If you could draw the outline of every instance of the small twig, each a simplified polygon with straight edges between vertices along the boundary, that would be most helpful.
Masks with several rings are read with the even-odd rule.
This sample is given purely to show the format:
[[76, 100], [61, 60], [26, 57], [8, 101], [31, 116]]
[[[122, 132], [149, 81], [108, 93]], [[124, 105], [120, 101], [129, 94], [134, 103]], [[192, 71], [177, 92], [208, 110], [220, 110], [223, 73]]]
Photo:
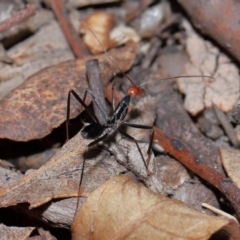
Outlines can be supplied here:
[[202, 207], [206, 208], [207, 209], [220, 216], [226, 217], [226, 218], [234, 220], [239, 226], [239, 223], [235, 217], [221, 210], [210, 205], [206, 203], [202, 203]]
[[[107, 112], [107, 107], [106, 105], [104, 91], [102, 83], [100, 70], [99, 68], [99, 64], [97, 59], [93, 59], [88, 61], [87, 60], [86, 66], [87, 74], [89, 82], [89, 87], [94, 95], [98, 97], [97, 98], [104, 111]], [[105, 121], [105, 120], [99, 110], [94, 103], [94, 111], [96, 116], [99, 120], [99, 121], [102, 125]]]
[[150, 40], [150, 46], [151, 46], [147, 54], [147, 57], [143, 59], [142, 67], [143, 69], [147, 69], [150, 68], [151, 65], [154, 59], [158, 53], [158, 49], [159, 49], [162, 43], [161, 40], [160, 40], [156, 37], [155, 37]]
[[0, 33], [1, 33], [8, 30], [9, 29], [13, 26], [14, 26], [26, 20], [32, 16], [35, 15], [36, 12], [34, 7], [30, 4], [28, 4], [25, 9], [19, 11], [14, 14], [9, 18], [1, 22], [0, 23]]
[[225, 131], [230, 140], [234, 147], [238, 148], [240, 145], [240, 143], [238, 139], [237, 138], [236, 133], [235, 133], [233, 128], [231, 124], [223, 112], [214, 104], [213, 103], [213, 108], [217, 118]]
[[85, 56], [89, 55], [89, 53], [87, 49], [82, 42], [79, 37], [77, 33], [71, 23], [68, 17], [67, 13], [67, 9], [66, 9], [62, 0], [49, 0], [49, 2], [56, 16], [68, 42], [74, 53], [77, 58], [81, 58]]
[[222, 175], [202, 162], [198, 159], [189, 151], [184, 147], [180, 140], [170, 138], [166, 136], [164, 132], [157, 128], [154, 128], [154, 142], [158, 144], [164, 148], [166, 152], [167, 152], [175, 158], [189, 169], [200, 177], [208, 182], [214, 186], [225, 195], [230, 202], [234, 208], [239, 218], [240, 218], [240, 191], [230, 179]]

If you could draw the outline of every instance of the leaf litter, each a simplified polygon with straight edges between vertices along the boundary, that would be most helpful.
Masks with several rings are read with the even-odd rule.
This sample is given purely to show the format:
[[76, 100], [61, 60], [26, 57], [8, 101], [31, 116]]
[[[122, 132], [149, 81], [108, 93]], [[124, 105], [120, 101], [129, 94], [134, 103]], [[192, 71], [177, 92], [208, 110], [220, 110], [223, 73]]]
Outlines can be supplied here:
[[[17, 182], [11, 182], [10, 187], [1, 187], [0, 194], [1, 207], [12, 206], [18, 204], [18, 207], [24, 206], [25, 201], [32, 210], [27, 213], [33, 216], [37, 213], [44, 219], [56, 225], [54, 226], [68, 227], [72, 220], [76, 199], [64, 199], [67, 197], [76, 196], [77, 192], [81, 167], [82, 155], [87, 155], [87, 162], [82, 185], [80, 202], [83, 203], [87, 197], [91, 199], [91, 192], [111, 177], [130, 170], [147, 186], [153, 190], [186, 202], [189, 206], [203, 210], [199, 206], [203, 198], [219, 207], [213, 192], [205, 187], [199, 180], [179, 164], [174, 164], [175, 160], [165, 156], [150, 160], [150, 168], [152, 175], [146, 177], [146, 170], [143, 165], [138, 151], [134, 151], [135, 145], [117, 135], [114, 143], [111, 138], [105, 144], [112, 150], [113, 156], [92, 149], [86, 154], [86, 146], [89, 141], [79, 139], [79, 134], [68, 142], [46, 165], [35, 171], [29, 171]], [[69, 88], [79, 88], [78, 92], [83, 95], [82, 91], [86, 86], [84, 71], [87, 57], [79, 67], [77, 63], [81, 60], [60, 64], [46, 69], [32, 77], [23, 85], [12, 93], [3, 101], [4, 105], [3, 109], [10, 106], [17, 112], [15, 121], [16, 127], [11, 129], [12, 123], [9, 123], [9, 134], [5, 133], [4, 137], [19, 141], [27, 141], [45, 136], [65, 121], [66, 98]], [[200, 160], [207, 163], [222, 173], [216, 146], [212, 142], [200, 135], [198, 130], [191, 120], [182, 114], [184, 110], [176, 111], [174, 117], [174, 110], [182, 108], [181, 102], [175, 99], [176, 108], [170, 109], [170, 114], [166, 114], [168, 105], [166, 96], [162, 92], [160, 97], [148, 96], [140, 101], [139, 106], [133, 112], [129, 119], [142, 124], [145, 120], [149, 126], [156, 119], [156, 124], [172, 135], [184, 140]], [[221, 109], [225, 111], [230, 110], [236, 98], [236, 82], [232, 79], [229, 84], [231, 89], [226, 93], [232, 96], [229, 103], [224, 103], [219, 100], [221, 89], [212, 88], [213, 82], [204, 79], [205, 83], [197, 87], [199, 92], [194, 92], [194, 96], [200, 96], [197, 105], [187, 107], [188, 111], [194, 115], [206, 107], [211, 105], [211, 101], [206, 98], [211, 88], [217, 93], [214, 102]], [[222, 56], [217, 49], [211, 48], [207, 42], [207, 50], [202, 52], [212, 53], [204, 56], [208, 67], [210, 66], [209, 74], [217, 72], [217, 68], [220, 63], [226, 67], [225, 72], [230, 70], [231, 74], [236, 74], [236, 69], [229, 67], [230, 60]], [[145, 153], [149, 139], [149, 131], [140, 130], [128, 132], [142, 141], [141, 148]], [[105, 85], [115, 69], [109, 62], [98, 57], [103, 66], [101, 70]], [[111, 54], [112, 58], [119, 55], [118, 65], [125, 71], [130, 67], [128, 60], [122, 58], [131, 50], [127, 48], [120, 56], [121, 51]], [[228, 226], [232, 239], [238, 239], [237, 231], [230, 227], [231, 223], [226, 222], [216, 227], [202, 239], [207, 239], [210, 234], [215, 232], [223, 226]], [[44, 80], [49, 83], [49, 88], [54, 94], [48, 92], [36, 82]], [[161, 75], [156, 71], [157, 65], [152, 65], [148, 60], [149, 69], [158, 79]], [[81, 110], [75, 101], [71, 117], [75, 117]], [[70, 82], [72, 76], [75, 83], [69, 84], [68, 82], [60, 87], [51, 87], [66, 79]], [[184, 90], [189, 96], [191, 87], [185, 78], [180, 84], [189, 86]], [[3, 112], [3, 120], [1, 125], [14, 117]], [[193, 56], [190, 49], [188, 53], [192, 62], [201, 65], [204, 61], [199, 63]], [[189, 74], [205, 74], [202, 69], [198, 70], [192, 69]], [[197, 218], [197, 212], [190, 210], [196, 221], [201, 223], [202, 217]], [[28, 99], [35, 95], [34, 107]], [[170, 220], [166, 226], [167, 230], [173, 226]], [[23, 106], [20, 112], [18, 109], [21, 105], [21, 101], [28, 104]], [[61, 208], [69, 212], [63, 217]], [[220, 218], [214, 218], [214, 224], [220, 222]], [[130, 223], [129, 228], [130, 233], [135, 234]], [[155, 86], [152, 90], [158, 94], [159, 90]], [[49, 200], [63, 198], [62, 200], [50, 202]], [[142, 79], [148, 75], [140, 73]], [[17, 117], [23, 120], [19, 125]], [[117, 195], [113, 197], [119, 197], [120, 192], [116, 190]], [[126, 199], [130, 199], [131, 194], [128, 193]], [[161, 108], [163, 104], [167, 105], [166, 109]], [[179, 207], [173, 214], [174, 216], [179, 211]], [[181, 228], [175, 228], [178, 234]], [[31, 119], [37, 121], [35, 126]], [[105, 198], [109, 198], [110, 194], [106, 194]], [[196, 100], [191, 99], [191, 105]], [[32, 133], [28, 126], [34, 129]], [[110, 223], [108, 219], [104, 226]], [[122, 164], [116, 163], [115, 158]], [[144, 115], [140, 112], [144, 108]], [[14, 105], [16, 99], [20, 100]], [[112, 73], [107, 73], [110, 68]], [[135, 62], [139, 61], [139, 55]], [[226, 86], [224, 80], [222, 86]], [[32, 110], [29, 116], [28, 110]], [[139, 202], [139, 196], [135, 202]], [[184, 218], [184, 212], [180, 218]], [[204, 229], [200, 233], [205, 234]], [[47, 98], [46, 102], [41, 100]], [[134, 57], [129, 61], [133, 62]], [[103, 204], [109, 207], [108, 203]], [[117, 225], [121, 226], [118, 220]], [[163, 34], [163, 39], [167, 36]], [[20, 64], [22, 64], [20, 54]], [[75, 69], [77, 65], [80, 69]], [[51, 109], [55, 110], [52, 114]], [[121, 232], [126, 234], [125, 230]], [[136, 107], [136, 103], [132, 104]], [[26, 94], [25, 98], [21, 99]]]
[[201, 240], [208, 239], [213, 235], [219, 231], [224, 231], [230, 240], [240, 237], [239, 229], [237, 224], [234, 220], [206, 215], [190, 208], [180, 201], [172, 200], [158, 194], [152, 192], [143, 186], [136, 183], [126, 176], [118, 176], [113, 178], [94, 191], [92, 195], [86, 201], [74, 220], [72, 227], [72, 235], [74, 240], [79, 239], [146, 239], [197, 239]]
[[214, 77], [214, 80], [206, 78], [190, 78], [177, 80], [180, 91], [186, 95], [184, 103], [184, 108], [193, 115], [195, 115], [204, 109], [211, 107], [214, 102], [222, 111], [227, 112], [233, 108], [239, 96], [239, 75], [237, 66], [223, 53], [218, 50], [215, 46], [208, 41], [202, 39], [193, 29], [187, 21], [184, 21], [183, 25], [187, 29], [188, 37], [186, 41], [186, 48], [190, 61], [185, 67], [185, 75], [205, 75]]
[[[72, 89], [79, 89], [80, 96], [84, 96], [84, 92], [87, 87], [87, 83], [85, 71], [85, 67], [86, 61], [94, 57], [86, 57], [85, 59], [81, 59], [74, 61], [65, 62], [48, 68], [43, 71], [39, 72], [31, 77], [23, 84], [18, 88], [9, 93], [1, 102], [0, 107], [0, 138], [6, 138], [17, 141], [29, 141], [29, 140], [42, 138], [48, 134], [66, 120], [66, 105], [68, 92]], [[134, 60], [136, 45], [132, 42], [120, 50], [112, 50], [111, 55], [116, 56], [115, 60], [119, 65], [123, 71], [128, 70], [132, 61]], [[102, 77], [106, 81], [112, 77], [113, 69], [104, 55], [98, 57], [99, 60]], [[73, 100], [72, 114], [71, 117], [75, 117], [81, 112], [79, 105]], [[91, 99], [88, 98], [88, 104]]]

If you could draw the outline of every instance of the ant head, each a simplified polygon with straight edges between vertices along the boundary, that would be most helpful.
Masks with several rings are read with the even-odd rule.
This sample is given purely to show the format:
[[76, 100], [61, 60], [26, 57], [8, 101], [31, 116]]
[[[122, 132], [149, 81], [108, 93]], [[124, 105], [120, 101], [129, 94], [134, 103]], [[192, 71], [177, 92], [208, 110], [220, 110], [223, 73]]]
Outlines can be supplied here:
[[128, 88], [127, 93], [128, 95], [133, 96], [138, 96], [144, 93], [145, 92], [144, 89], [139, 86], [135, 85], [132, 85]]

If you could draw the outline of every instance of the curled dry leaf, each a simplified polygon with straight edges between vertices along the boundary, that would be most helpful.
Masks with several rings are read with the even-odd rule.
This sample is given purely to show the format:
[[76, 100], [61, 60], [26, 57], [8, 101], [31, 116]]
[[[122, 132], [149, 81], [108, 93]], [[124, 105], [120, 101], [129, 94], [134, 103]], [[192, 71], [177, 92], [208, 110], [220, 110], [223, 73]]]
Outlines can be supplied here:
[[[130, 169], [138, 175], [146, 178], [146, 170], [141, 160], [139, 152], [134, 143], [126, 140], [117, 135], [115, 143], [113, 140], [104, 142], [104, 145], [109, 147], [109, 150], [115, 155], [110, 157], [108, 151], [97, 151], [91, 148], [86, 154], [87, 146], [91, 141], [91, 140], [82, 139], [80, 132], [63, 146], [52, 159], [39, 169], [35, 171], [26, 172], [25, 176], [12, 176], [9, 183], [5, 184], [0, 187], [0, 207], [6, 207], [16, 205], [22, 203], [29, 203], [29, 207], [30, 209], [38, 207], [54, 199], [59, 198], [76, 197], [78, 193], [78, 190], [80, 174], [84, 156], [86, 160], [82, 185], [81, 188], [81, 196], [85, 196], [112, 177], [117, 175], [127, 170], [121, 165], [126, 165], [127, 168]], [[145, 157], [148, 148], [147, 144], [139, 144], [140, 148]], [[10, 178], [6, 171], [2, 173], [4, 182], [6, 182], [6, 178]], [[58, 219], [57, 225], [65, 222]], [[152, 172], [152, 162], [149, 167]], [[60, 216], [65, 216], [64, 211]], [[116, 160], [117, 159], [121, 164], [114, 160]]]
[[0, 224], [0, 228], [1, 238], [3, 240], [9, 240], [7, 239], [16, 240], [23, 240], [28, 239], [28, 238], [32, 232], [35, 228], [36, 227], [9, 227], [2, 224]]
[[187, 30], [188, 34], [186, 45], [187, 51], [191, 61], [185, 67], [185, 75], [202, 75], [213, 76], [215, 80], [207, 78], [187, 78], [179, 79], [178, 82], [179, 89], [186, 94], [185, 102], [184, 104], [186, 109], [193, 115], [195, 115], [204, 109], [212, 106], [212, 103], [216, 104], [221, 110], [226, 112], [231, 110], [239, 97], [239, 78], [238, 69], [224, 53], [222, 53], [208, 41], [203, 40], [192, 28], [189, 23], [185, 21], [184, 25]]
[[223, 165], [227, 173], [227, 174], [235, 184], [236, 184], [239, 189], [240, 187], [240, 178], [239, 174], [240, 170], [240, 160], [239, 162], [240, 156], [240, 152], [238, 149], [222, 147], [218, 150], [220, 150], [221, 157]]
[[[66, 120], [66, 111], [68, 91], [75, 88], [82, 97], [87, 86], [86, 77], [86, 62], [94, 57], [87, 57], [75, 61], [71, 61], [59, 64], [55, 66], [44, 69], [31, 77], [21, 86], [8, 94], [0, 104], [0, 138], [6, 138], [18, 141], [29, 141], [29, 140], [42, 138], [51, 132], [53, 128], [57, 127]], [[135, 57], [136, 45], [134, 42], [130, 42], [123, 47], [118, 49], [112, 49], [109, 53], [123, 71], [125, 71], [129, 69], [133, 63]], [[105, 55], [101, 55], [96, 57], [99, 61], [100, 69], [103, 81], [108, 81], [112, 76], [114, 71], [118, 72], [107, 59]], [[71, 105], [71, 117], [76, 117], [79, 113], [81, 108], [77, 102], [73, 100], [73, 105]]]
[[[114, 27], [115, 23], [114, 22], [114, 17], [112, 14], [102, 11], [95, 11], [94, 13], [88, 16], [80, 26], [80, 31], [83, 35], [83, 40], [85, 44], [89, 49], [92, 54], [96, 54], [104, 52], [104, 48], [100, 45], [99, 40], [106, 50], [123, 44], [132, 39], [135, 43], [140, 41], [140, 37], [134, 29], [123, 25], [121, 25]], [[84, 25], [85, 22], [88, 26]], [[92, 31], [91, 33], [90, 28]], [[98, 39], [97, 41], [96, 36]]]
[[82, 189], [82, 194], [90, 192], [110, 178], [118, 174], [126, 169], [121, 166], [104, 151], [103, 154], [97, 154], [97, 156], [91, 151], [88, 152], [94, 154], [89, 156], [85, 154], [89, 140], [82, 139], [79, 132], [76, 136], [66, 143], [58, 153], [47, 163], [36, 171], [26, 172], [25, 176], [20, 179], [9, 186], [0, 189], [0, 207], [6, 207], [23, 203], [28, 202], [31, 208], [37, 207], [55, 198], [60, 198], [77, 196], [81, 169], [84, 155], [88, 161], [86, 161]]
[[[116, 45], [110, 38], [110, 33], [114, 26], [114, 17], [112, 14], [102, 11], [95, 11], [95, 12], [88, 16], [84, 21], [90, 28], [94, 33], [105, 48], [108, 49]], [[85, 44], [93, 54], [97, 54], [102, 52], [104, 51], [102, 47], [99, 43], [96, 38], [86, 25], [83, 23], [81, 23], [80, 28], [80, 32], [84, 34], [83, 39], [83, 40]]]
[[230, 239], [239, 239], [240, 236], [238, 227], [235, 221], [207, 215], [199, 212], [188, 207], [181, 202], [175, 200], [171, 200], [158, 194], [152, 192], [143, 186], [135, 183], [129, 177], [123, 176], [119, 176], [110, 180], [92, 193], [84, 204], [74, 220], [72, 227], [72, 236], [74, 240], [79, 239], [142, 239], [193, 239], [204, 240], [208, 239], [214, 234], [222, 230], [230, 236]]
[[123, 25], [117, 25], [119, 26], [114, 27], [110, 34], [110, 38], [116, 42], [118, 46], [119, 45], [124, 44], [126, 42], [130, 40], [133, 40], [135, 42], [139, 42], [141, 39], [139, 35], [133, 28]]

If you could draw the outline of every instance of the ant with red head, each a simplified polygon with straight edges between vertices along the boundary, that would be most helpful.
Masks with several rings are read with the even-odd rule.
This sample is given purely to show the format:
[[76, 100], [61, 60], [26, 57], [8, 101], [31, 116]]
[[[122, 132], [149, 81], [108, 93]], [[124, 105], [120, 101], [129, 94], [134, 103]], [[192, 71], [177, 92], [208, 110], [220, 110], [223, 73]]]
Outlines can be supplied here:
[[[74, 90], [70, 90], [68, 94], [67, 107], [67, 118], [66, 122], [67, 134], [67, 140], [68, 138], [68, 125], [70, 117], [70, 103], [71, 95], [73, 95], [76, 99], [84, 108], [92, 119], [94, 122], [84, 126], [81, 131], [82, 138], [94, 140], [88, 144], [88, 148], [92, 146], [97, 145], [102, 141], [106, 139], [111, 133], [116, 132], [120, 133], [124, 137], [129, 140], [134, 142], [139, 152], [144, 165], [149, 176], [148, 165], [145, 160], [137, 140], [133, 137], [125, 132], [119, 129], [120, 125], [123, 125], [135, 128], [146, 129], [153, 129], [153, 126], [144, 125], [131, 123], [124, 121], [125, 118], [128, 113], [128, 109], [130, 102], [131, 97], [139, 96], [144, 93], [143, 85], [148, 83], [147, 81], [139, 86], [134, 83], [117, 65], [114, 60], [110, 57], [107, 51], [99, 40], [95, 34], [86, 23], [82, 22], [96, 38], [98, 42], [102, 47], [104, 51], [108, 58], [119, 71], [131, 82], [131, 86], [127, 89], [127, 95], [122, 98], [115, 109], [114, 100], [114, 86], [112, 92], [112, 114], [108, 116], [99, 102], [90, 89], [86, 90], [83, 98], [80, 97]], [[105, 122], [101, 124], [95, 114], [91, 112], [89, 108], [85, 103], [85, 99], [87, 94], [89, 94], [100, 112]], [[79, 187], [79, 191], [78, 195], [80, 194], [80, 190], [84, 169], [85, 161], [84, 157]], [[161, 80], [173, 79], [183, 77], [210, 77], [208, 76], [180, 76], [176, 77], [172, 77], [166, 78]], [[152, 132], [150, 140], [149, 147], [147, 153], [150, 154], [151, 147], [153, 140], [154, 132]], [[109, 151], [108, 149], [104, 148], [105, 149]], [[77, 207], [78, 209], [78, 202]]]
[[[116, 132], [120, 133], [123, 137], [129, 140], [134, 142], [140, 154], [142, 160], [147, 172], [147, 175], [149, 175], [148, 166], [149, 161], [146, 163], [142, 152], [136, 139], [127, 133], [119, 129], [120, 125], [124, 125], [135, 128], [147, 129], [151, 129], [154, 127], [152, 126], [143, 125], [139, 124], [135, 124], [124, 121], [127, 114], [131, 96], [129, 94], [123, 97], [118, 104], [115, 109], [114, 101], [112, 101], [112, 107], [113, 111], [111, 115], [107, 115], [99, 102], [90, 89], [86, 89], [83, 99], [73, 90], [70, 90], [68, 94], [67, 107], [67, 118], [66, 122], [67, 136], [67, 140], [69, 137], [69, 130], [68, 128], [70, 116], [70, 103], [71, 95], [73, 95], [76, 99], [84, 108], [92, 119], [93, 123], [88, 124], [83, 127], [81, 131], [82, 138], [94, 140], [88, 144], [88, 148], [98, 144], [99, 142], [103, 141], [107, 138], [110, 133]], [[89, 94], [100, 112], [104, 120], [104, 124], [101, 124], [95, 114], [91, 112], [89, 108], [85, 103], [86, 94]], [[80, 181], [79, 186], [78, 195], [80, 195], [80, 189], [82, 182], [85, 163], [85, 158], [84, 156], [82, 167]], [[147, 153], [149, 156], [153, 139], [153, 133], [152, 134], [150, 143]], [[113, 88], [112, 95], [112, 100], [114, 97], [114, 86]], [[100, 146], [108, 151], [111, 151], [102, 145]], [[78, 198], [77, 203], [76, 211], [79, 203], [79, 199]]]

